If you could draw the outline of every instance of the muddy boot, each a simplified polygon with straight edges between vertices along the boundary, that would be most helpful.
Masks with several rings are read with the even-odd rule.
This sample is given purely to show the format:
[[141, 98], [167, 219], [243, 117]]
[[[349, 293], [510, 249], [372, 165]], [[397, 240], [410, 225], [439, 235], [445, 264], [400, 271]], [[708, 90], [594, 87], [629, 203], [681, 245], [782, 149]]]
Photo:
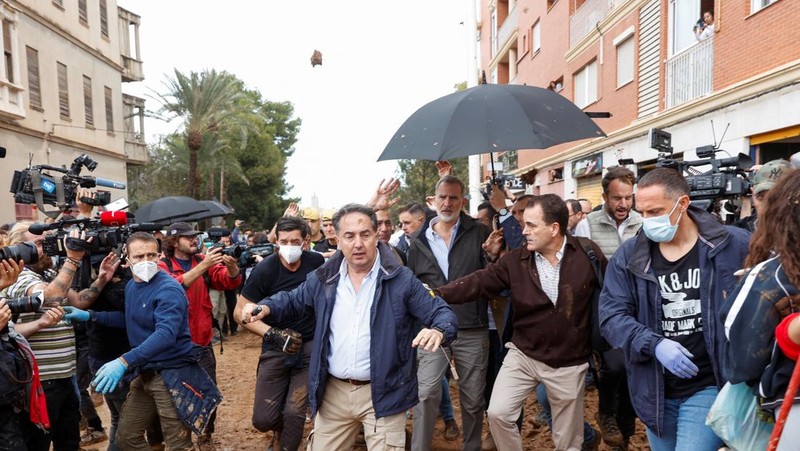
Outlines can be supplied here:
[[206, 433], [198, 436], [197, 443], [197, 451], [216, 451], [212, 436], [211, 434]]
[[445, 440], [449, 441], [453, 441], [457, 439], [460, 434], [460, 429], [454, 419], [449, 420], [445, 422], [444, 436]]
[[618, 427], [616, 420], [613, 415], [608, 415], [598, 412], [596, 418], [597, 421], [600, 427], [600, 433], [604, 442], [610, 447], [622, 447], [625, 440]]

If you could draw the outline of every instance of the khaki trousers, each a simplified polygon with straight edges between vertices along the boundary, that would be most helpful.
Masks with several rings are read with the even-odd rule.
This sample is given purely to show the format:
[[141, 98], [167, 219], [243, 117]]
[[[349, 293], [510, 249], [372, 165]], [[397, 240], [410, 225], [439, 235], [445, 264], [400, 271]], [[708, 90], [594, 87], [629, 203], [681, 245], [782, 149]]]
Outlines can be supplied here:
[[324, 397], [314, 420], [314, 431], [310, 448], [313, 451], [349, 450], [353, 448], [357, 434], [363, 428], [368, 450], [405, 450], [405, 428], [406, 418], [404, 412], [376, 419], [372, 401], [371, 384], [357, 386], [328, 376]]
[[495, 382], [487, 414], [491, 433], [498, 450], [522, 450], [522, 441], [516, 422], [526, 399], [536, 388], [540, 382], [545, 385], [553, 416], [552, 435], [556, 450], [580, 450], [583, 442], [584, 396], [584, 379], [589, 363], [569, 367], [553, 368], [539, 361], [527, 357], [512, 343], [507, 343], [508, 352]]

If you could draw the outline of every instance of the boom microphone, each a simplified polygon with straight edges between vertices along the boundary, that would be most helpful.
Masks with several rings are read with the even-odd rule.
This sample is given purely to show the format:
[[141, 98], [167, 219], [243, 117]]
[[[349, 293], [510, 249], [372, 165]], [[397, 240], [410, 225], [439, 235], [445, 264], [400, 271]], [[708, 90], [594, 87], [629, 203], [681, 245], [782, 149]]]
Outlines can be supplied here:
[[40, 222], [37, 222], [30, 225], [28, 230], [31, 234], [36, 235], [41, 235], [46, 232], [54, 229], [58, 228], [58, 223], [53, 223], [49, 224]]

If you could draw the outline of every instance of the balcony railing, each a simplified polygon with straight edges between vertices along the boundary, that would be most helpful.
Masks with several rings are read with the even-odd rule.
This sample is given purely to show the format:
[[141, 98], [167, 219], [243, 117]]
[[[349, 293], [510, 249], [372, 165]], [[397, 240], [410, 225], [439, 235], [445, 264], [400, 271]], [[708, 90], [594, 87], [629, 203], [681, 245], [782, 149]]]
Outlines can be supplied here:
[[144, 80], [144, 76], [143, 71], [142, 62], [135, 59], [126, 55], [122, 55], [123, 64], [124, 70], [122, 75], [123, 81], [128, 82], [140, 81]]
[[666, 62], [666, 108], [671, 108], [695, 99], [713, 91], [713, 36], [698, 43], [675, 55]]
[[515, 34], [518, 27], [518, 19], [516, 11], [516, 4], [509, 12], [499, 29], [497, 34], [496, 51], [495, 53], [504, 47], [510, 38], [511, 39]]
[[147, 163], [148, 159], [147, 149], [145, 144], [126, 140], [124, 145], [124, 149], [128, 164], [143, 165]]
[[606, 17], [609, 13], [621, 0], [586, 0], [570, 18], [570, 47], [574, 47], [581, 39], [595, 29], [596, 25]]

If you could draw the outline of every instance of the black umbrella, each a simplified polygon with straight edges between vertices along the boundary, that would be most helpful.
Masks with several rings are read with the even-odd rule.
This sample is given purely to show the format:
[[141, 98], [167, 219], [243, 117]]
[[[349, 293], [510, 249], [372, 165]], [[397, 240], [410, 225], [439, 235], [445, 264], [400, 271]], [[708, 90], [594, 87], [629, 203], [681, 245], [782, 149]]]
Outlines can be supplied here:
[[207, 206], [194, 198], [183, 196], [170, 196], [157, 199], [140, 207], [135, 214], [136, 222], [166, 223], [175, 221], [190, 215], [206, 212], [210, 209]]
[[409, 159], [443, 160], [477, 154], [524, 149], [541, 149], [576, 140], [605, 136], [602, 130], [580, 108], [564, 97], [550, 90], [524, 85], [483, 84], [442, 97], [426, 104], [409, 117], [393, 136], [378, 160]]
[[208, 208], [208, 211], [194, 214], [178, 219], [181, 221], [188, 222], [199, 221], [204, 219], [225, 216], [234, 212], [234, 209], [214, 200], [201, 200], [200, 202]]

